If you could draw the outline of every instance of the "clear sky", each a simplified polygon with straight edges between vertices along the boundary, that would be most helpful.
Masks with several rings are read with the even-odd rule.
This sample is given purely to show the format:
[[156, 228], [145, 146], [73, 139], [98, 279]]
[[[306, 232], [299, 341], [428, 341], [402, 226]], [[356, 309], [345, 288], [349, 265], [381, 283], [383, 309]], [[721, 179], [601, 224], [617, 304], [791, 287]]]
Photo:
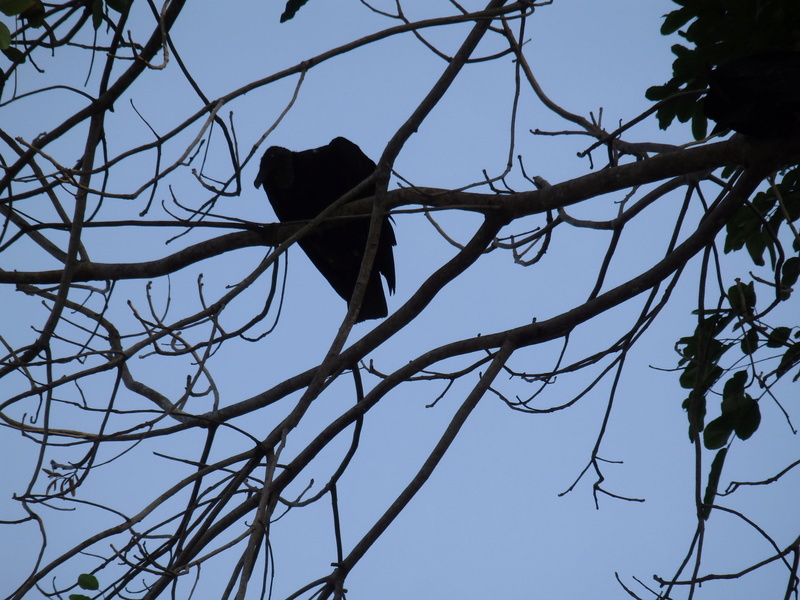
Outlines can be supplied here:
[[[693, 454], [677, 379], [674, 341], [693, 330], [698, 264], [692, 264], [668, 308], [629, 357], [600, 456], [606, 459], [604, 490], [646, 502], [627, 502], [602, 495], [596, 511], [590, 473], [562, 498], [588, 462], [607, 403], [610, 378], [569, 410], [537, 416], [513, 411], [492, 394], [483, 399], [432, 478], [346, 580], [350, 599], [522, 599], [627, 598], [613, 574], [646, 599], [635, 578], [656, 589], [652, 574], [670, 578], [687, 552], [694, 529]], [[670, 78], [673, 39], [660, 36], [661, 16], [675, 7], [671, 2], [557, 0], [528, 19], [526, 53], [543, 89], [557, 104], [584, 117], [601, 109], [608, 130], [649, 108], [645, 90]], [[339, 134], [350, 138], [374, 160], [446, 66], [409, 33], [338, 57], [309, 71], [295, 105], [244, 169], [242, 194], [219, 201], [214, 212], [257, 222], [275, 221], [263, 192], [252, 187], [260, 154], [272, 143], [297, 150], [323, 145]], [[609, 235], [582, 230], [558, 239], [542, 263], [525, 271], [508, 254], [492, 253], [443, 291], [413, 325], [373, 353], [377, 369], [390, 372], [428, 347], [552, 316], [581, 302], [590, 290]], [[278, 23], [282, 2], [257, 2], [190, 4], [173, 32], [174, 45], [210, 99], [392, 23], [355, 2], [310, 1], [290, 23]], [[502, 172], [507, 162], [514, 67], [510, 57], [469, 65], [402, 152], [394, 168], [402, 177], [419, 186], [454, 189]], [[339, 488], [345, 552], [358, 541], [418, 470], [469, 389], [461, 383], [430, 409], [443, 384], [419, 384], [399, 388], [368, 414], [359, 451]], [[345, 306], [299, 250], [291, 251], [283, 311], [277, 330], [257, 344], [224, 348], [213, 362], [223, 405], [236, 403], [320, 362], [344, 317]], [[135, 512], [188, 469], [152, 455], [156, 450], [196, 461], [204, 439], [193, 433], [162, 441], [100, 469], [80, 491], [84, 499], [96, 494], [124, 510]], [[306, 582], [326, 574], [334, 557], [327, 500], [288, 514], [271, 531], [276, 571], [274, 598], [283, 598]], [[536, 137], [528, 131], [574, 129], [554, 116], [523, 86], [514, 147], [529, 173], [555, 183], [587, 173], [591, 166], [575, 154], [590, 144], [587, 137]], [[454, 251], [420, 214], [396, 215], [398, 292], [388, 302], [396, 310]], [[757, 480], [770, 476], [797, 457], [798, 443], [775, 405], [765, 405], [763, 428], [747, 443], [735, 442], [724, 479]], [[166, 70], [148, 72], [129, 97], [148, 124], [162, 134], [201, 106], [171, 62]], [[627, 236], [608, 277], [611, 287], [659, 260], [683, 196], [656, 205]], [[772, 553], [758, 534], [731, 515], [715, 514], [710, 521], [703, 573], [732, 572]], [[773, 489], [743, 490], [729, 501], [786, 545], [797, 535], [800, 518], [794, 504], [800, 481], [795, 473]], [[227, 120], [231, 110], [243, 156], [290, 102], [296, 77], [246, 94], [220, 113]], [[215, 298], [262, 259], [259, 249], [222, 257], [171, 279], [175, 311], [197, 309], [196, 276], [202, 271], [208, 296]], [[0, 519], [13, 520], [24, 515], [10, 495], [24, 491], [33, 466], [35, 446], [9, 430], [0, 430], [5, 459], [0, 480]], [[776, 564], [741, 580], [704, 585], [700, 599], [782, 598], [786, 571]], [[101, 262], [144, 260], [171, 252], [163, 235], [144, 248], [137, 232], [87, 233]], [[59, 122], [51, 107], [81, 106], [75, 95], [52, 93], [40, 101], [3, 107], [16, 134], [31, 137]], [[74, 513], [45, 512], [52, 553], [118, 520], [80, 506]], [[27, 553], [38, 538], [31, 524], [0, 533], [0, 590], [13, 589], [33, 559]], [[284, 450], [289, 457], [353, 400], [344, 378], [318, 401]], [[605, 345], [635, 319], [642, 302], [637, 300], [574, 333], [572, 359], [588, 348]], [[43, 323], [39, 301], [0, 288], [0, 303], [13, 318], [0, 323], [4, 337], [21, 339]], [[126, 98], [109, 118], [110, 154], [153, 137]], [[188, 366], [146, 358], [133, 366], [166, 395], [182, 393]], [[186, 168], [157, 192], [156, 204], [173, 194], [185, 204], [198, 207], [207, 197]], [[688, 126], [660, 131], [653, 117], [626, 133], [628, 141], [691, 142]], [[73, 82], [85, 78], [89, 65], [56, 54], [39, 80], [19, 81], [21, 91], [74, 71]], [[290, 491], [299, 494], [313, 476], [319, 488], [346, 448], [343, 439], [324, 453]], [[545, 370], [561, 347], [554, 345], [520, 352], [510, 364], [521, 370]], [[562, 378], [542, 400], [542, 407], [566, 403], [595, 373]], [[234, 423], [256, 436], [268, 432], [288, 408], [273, 406]], [[578, 218], [615, 215], [620, 197], [597, 198], [573, 209]], [[440, 223], [457, 240], [465, 241], [478, 222], [472, 216], [443, 214]], [[450, 12], [447, 1], [413, 0], [404, 5], [411, 20]], [[426, 31], [433, 44], [452, 54], [468, 27]], [[147, 164], [133, 161], [110, 181], [121, 190], [135, 189]], [[223, 431], [213, 459], [248, 448], [249, 439]], [[213, 144], [207, 159], [209, 175], [229, 175], [222, 144]], [[121, 283], [117, 296], [145, 305], [144, 281]], [[134, 218], [143, 205], [137, 201], [106, 209], [117, 218]], [[72, 164], [78, 153], [66, 139], [51, 150], [65, 164]], [[35, 268], [37, 257], [21, 257], [12, 250], [0, 263]], [[497, 388], [511, 396], [531, 391], [501, 377]], [[499, 36], [488, 37], [477, 53], [490, 55], [503, 47]], [[135, 1], [130, 27], [148, 19], [146, 3]], [[517, 190], [531, 189], [517, 167], [508, 180]], [[197, 598], [218, 598], [214, 575]], [[67, 449], [46, 458], [66, 462], [81, 454]], [[168, 289], [164, 280], [155, 283], [153, 295], [163, 303]], [[0, 384], [2, 400], [21, 384]], [[211, 564], [223, 579], [229, 560]], [[376, 324], [356, 326], [352, 342]], [[146, 408], [142, 400], [123, 395], [121, 401]], [[258, 289], [247, 298], [256, 309]], [[163, 217], [157, 204], [150, 218]]]

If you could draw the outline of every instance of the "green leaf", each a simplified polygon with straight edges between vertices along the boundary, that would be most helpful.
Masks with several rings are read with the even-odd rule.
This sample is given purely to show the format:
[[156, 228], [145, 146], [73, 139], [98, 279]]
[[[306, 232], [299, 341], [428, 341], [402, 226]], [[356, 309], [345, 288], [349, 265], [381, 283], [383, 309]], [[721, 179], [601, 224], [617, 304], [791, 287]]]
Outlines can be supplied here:
[[33, 0], [0, 0], [0, 11], [7, 16], [15, 16], [20, 14], [29, 7]]
[[712, 450], [719, 449], [726, 445], [730, 437], [734, 430], [734, 425], [728, 415], [722, 415], [707, 424], [703, 432], [703, 439], [704, 445], [707, 449]]
[[707, 520], [710, 515], [711, 507], [716, 497], [722, 470], [727, 452], [726, 448], [719, 451], [712, 462], [707, 485], [704, 496], [702, 511], [701, 513], [704, 520]]
[[658, 111], [657, 116], [659, 124], [659, 128], [663, 130], [667, 129], [675, 118], [675, 113], [673, 109], [665, 110], [666, 107], [662, 107], [662, 109]]
[[781, 377], [787, 373], [792, 368], [800, 362], [800, 343], [794, 343], [788, 348], [784, 354], [776, 371], [777, 376]]
[[283, 13], [280, 18], [281, 23], [285, 22], [293, 18], [298, 10], [304, 5], [306, 4], [307, 0], [288, 0], [286, 4], [285, 9]]
[[728, 289], [728, 299], [732, 309], [737, 315], [742, 316], [751, 315], [757, 301], [753, 281], [746, 285], [737, 279], [737, 283]]
[[45, 21], [45, 8], [41, 0], [30, 0], [30, 4], [26, 10], [22, 12], [20, 16], [25, 19], [30, 26], [38, 28], [44, 25]]
[[717, 312], [702, 320], [696, 328], [693, 336], [681, 339], [678, 344], [678, 349], [682, 357], [679, 363], [680, 366], [686, 365], [679, 378], [680, 385], [685, 389], [691, 389], [696, 394], [704, 395], [723, 374], [723, 370], [717, 363], [722, 356], [733, 344], [724, 344], [715, 337], [723, 331], [732, 318], [728, 311]]
[[693, 118], [698, 109], [698, 106], [694, 99], [690, 97], [679, 97], [670, 104], [674, 104], [675, 113], [679, 121], [683, 123], [687, 122]]
[[745, 240], [745, 246], [752, 261], [760, 267], [764, 267], [764, 250], [769, 250], [770, 256], [773, 262], [775, 261], [775, 241], [770, 234], [761, 228]]
[[760, 223], [749, 207], [745, 206], [741, 206], [726, 225], [726, 230], [727, 234], [724, 249], [726, 254], [743, 248], [747, 238], [755, 233], [759, 231]]
[[733, 396], [743, 394], [747, 380], [747, 372], [743, 370], [737, 372], [729, 379], [726, 382], [723, 389], [723, 399]]
[[99, 29], [99, 28], [102, 23], [104, 14], [103, 7], [103, 0], [92, 0], [92, 20], [93, 26], [95, 30]]
[[692, 134], [697, 141], [705, 138], [707, 134], [707, 128], [708, 124], [707, 119], [702, 111], [696, 110], [692, 118]]
[[791, 257], [784, 262], [781, 272], [781, 284], [786, 287], [792, 287], [797, 281], [800, 276], [800, 257]]
[[648, 88], [645, 93], [646, 98], [652, 101], [658, 101], [662, 100], [666, 98], [672, 93], [672, 89], [666, 85], [656, 85]]
[[668, 35], [673, 33], [679, 29], [695, 16], [692, 10], [686, 7], [682, 7], [665, 15], [665, 20], [661, 27], [660, 31], [662, 35]]
[[791, 328], [787, 327], [777, 327], [771, 331], [767, 339], [767, 347], [774, 348], [778, 348], [786, 345], [789, 340], [791, 333]]
[[771, 247], [773, 242], [771, 236], [762, 231], [758, 231], [747, 239], [745, 245], [750, 256], [754, 263], [759, 266], [764, 266], [765, 262], [763, 256], [764, 250], [768, 248], [772, 251]]
[[735, 425], [734, 430], [736, 434], [740, 439], [745, 440], [752, 436], [759, 426], [761, 421], [760, 409], [758, 404], [750, 395], [745, 394], [744, 405], [739, 408]]
[[679, 58], [685, 57], [691, 55], [693, 51], [686, 47], [680, 44], [676, 44], [671, 47], [671, 51]]
[[11, 34], [8, 28], [4, 23], [0, 22], [0, 50], [4, 50], [10, 47], [11, 41]]
[[758, 332], [755, 328], [751, 328], [743, 337], [740, 345], [742, 352], [746, 355], [752, 355], [758, 348], [759, 336]]
[[97, 579], [94, 575], [85, 573], [78, 576], [78, 584], [82, 589], [89, 590], [99, 590], [99, 583]]
[[733, 431], [742, 440], [748, 439], [758, 428], [761, 419], [760, 410], [756, 401], [749, 395], [745, 391], [748, 381], [748, 372], [743, 370], [737, 372], [724, 383], [721, 406], [721, 416], [709, 423], [704, 432], [704, 444], [709, 449], [718, 449], [725, 445]]
[[24, 53], [15, 47], [10, 47], [5, 49], [0, 50], [8, 59], [14, 62], [19, 63], [25, 63], [25, 57]]
[[717, 365], [706, 362], [702, 365], [703, 369], [698, 369], [698, 364], [690, 364], [679, 377], [679, 384], [685, 389], [697, 389], [704, 392], [710, 388], [719, 378], [723, 374], [723, 369]]
[[130, 8], [133, 0], [106, 0], [106, 5], [110, 8], [122, 14], [126, 14]]
[[691, 396], [682, 403], [683, 410], [686, 410], [688, 415], [690, 424], [689, 431], [689, 437], [690, 441], [694, 441], [694, 433], [693, 426], [697, 426], [698, 431], [702, 431], [704, 428], [704, 422], [706, 414], [706, 398], [703, 396], [698, 396], [695, 401], [694, 414], [690, 414]]
[[724, 386], [723, 397], [721, 404], [722, 416], [728, 418], [733, 426], [738, 418], [738, 413], [746, 403], [745, 399], [746, 397], [744, 384], [746, 383], [747, 375], [746, 371], [740, 371], [727, 381]]

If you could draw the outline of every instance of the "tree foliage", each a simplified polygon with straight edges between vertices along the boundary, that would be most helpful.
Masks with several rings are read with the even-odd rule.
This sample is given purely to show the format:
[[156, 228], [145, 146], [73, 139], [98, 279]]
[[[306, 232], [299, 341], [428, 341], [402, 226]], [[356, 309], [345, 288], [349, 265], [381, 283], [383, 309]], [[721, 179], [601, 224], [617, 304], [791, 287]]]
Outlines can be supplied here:
[[[671, 576], [658, 575], [656, 592], [635, 578], [619, 579], [624, 597], [696, 597], [716, 584], [778, 565], [788, 597], [797, 592], [798, 531], [768, 531], [724, 502], [744, 486], [781, 487], [800, 464], [764, 465], [760, 482], [727, 478], [726, 461], [746, 458], [748, 445], [778, 407], [786, 422], [770, 425], [792, 433], [797, 407], [786, 401], [800, 375], [800, 331], [794, 287], [800, 274], [800, 140], [734, 137], [678, 145], [634, 135], [634, 127], [655, 114], [662, 128], [691, 120], [696, 140], [706, 135], [702, 95], [710, 67], [761, 50], [800, 49], [800, 4], [790, 0], [676, 1], [680, 7], [666, 16], [660, 33], [683, 36], [689, 46], [674, 45], [673, 79], [646, 92], [658, 105], [612, 129], [551, 99], [530, 61], [526, 30], [552, 2], [494, 0], [469, 8], [454, 2], [434, 16], [411, 17], [399, 1], [389, 10], [361, 3], [384, 27], [282, 66], [278, 41], [265, 40], [265, 67], [257, 78], [241, 82], [229, 59], [210, 78], [196, 65], [214, 61], [220, 47], [204, 43], [202, 59], [183, 55], [181, 27], [194, 28], [204, 9], [169, 0], [160, 7], [143, 0], [74, 0], [52, 5], [33, 0], [1, 0], [0, 48], [3, 52], [1, 162], [0, 295], [15, 315], [1, 326], [0, 414], [7, 444], [21, 434], [28, 445], [30, 481], [14, 498], [20, 513], [4, 520], [5, 529], [40, 532], [29, 572], [17, 573], [10, 598], [84, 596], [81, 590], [112, 597], [267, 597], [280, 578], [272, 559], [284, 524], [293, 534], [291, 517], [329, 503], [329, 526], [313, 533], [327, 557], [304, 582], [291, 582], [286, 598], [344, 598], [351, 573], [428, 482], [478, 406], [492, 398], [521, 418], [569, 412], [593, 397], [605, 402], [582, 469], [569, 490], [590, 479], [594, 501], [639, 501], [607, 485], [605, 452], [625, 370], [640, 342], [675, 302], [678, 289], [691, 290], [693, 331], [670, 326], [676, 369], [692, 447], [695, 527]], [[325, 64], [370, 52], [412, 35], [441, 63], [417, 105], [405, 106], [375, 158], [374, 196], [332, 207], [308, 222], [262, 223], [241, 200], [262, 195], [250, 187], [261, 154], [292, 115], [316, 130], [314, 105], [304, 105], [307, 86], [324, 85]], [[414, 139], [472, 68], [505, 73], [512, 91], [501, 173], [486, 170], [467, 185], [423, 184], [400, 169]], [[397, 224], [397, 257], [421, 251], [422, 243], [408, 232], [430, 223], [438, 250], [424, 255], [414, 276], [399, 270], [397, 301], [384, 321], [354, 326], [367, 282], [358, 282], [349, 309], [317, 279], [292, 279], [300, 264], [294, 243], [338, 220], [371, 215], [365, 262], [374, 261], [380, 227], [389, 212]], [[429, 407], [452, 409], [445, 428], [425, 439], [425, 456], [386, 486], [392, 502], [369, 507], [351, 488], [368, 447], [368, 427], [395, 398], [422, 398]], [[732, 514], [765, 543], [758, 560], [704, 570], [708, 527], [717, 513]], [[517, 135], [523, 120], [546, 111], [558, 129], [530, 131], [555, 156], [564, 156], [557, 142], [580, 142], [580, 174], [553, 181], [533, 172]], [[294, 15], [306, 3], [289, 1], [269, 27], [300, 26]], [[327, 120], [341, 116], [332, 108], [343, 89], [337, 79], [320, 101]], [[78, 521], [80, 536], [64, 548], [48, 532]], [[339, 309], [337, 329], [321, 329], [331, 321], [298, 304]], [[369, 73], [367, 95], [404, 73]], [[363, 513], [369, 525], [348, 530], [340, 517], [343, 512]], [[138, 462], [146, 463], [153, 479], [132, 480]], [[671, 215], [656, 228], [647, 219], [653, 213]], [[552, 260], [558, 263], [558, 278], [543, 276]], [[406, 84], [428, 81], [413, 68]], [[322, 9], [317, 2], [303, 9], [304, 18]], [[415, 422], [405, 453], [423, 425]]]
[[647, 97], [652, 100], [675, 99], [659, 107], [657, 114], [661, 127], [666, 129], [676, 117], [680, 122], [691, 121], [695, 139], [701, 139], [706, 136], [707, 122], [702, 110], [702, 101], [698, 102], [699, 92], [707, 88], [707, 76], [712, 68], [737, 58], [768, 52], [800, 50], [800, 32], [796, 25], [800, 19], [800, 5], [782, 0], [739, 0], [735, 2], [694, 0], [678, 0], [679, 8], [667, 14], [661, 28], [661, 33], [666, 35], [677, 33], [691, 45], [676, 44], [671, 47], [676, 57], [673, 66], [673, 77], [665, 84], [647, 89]]

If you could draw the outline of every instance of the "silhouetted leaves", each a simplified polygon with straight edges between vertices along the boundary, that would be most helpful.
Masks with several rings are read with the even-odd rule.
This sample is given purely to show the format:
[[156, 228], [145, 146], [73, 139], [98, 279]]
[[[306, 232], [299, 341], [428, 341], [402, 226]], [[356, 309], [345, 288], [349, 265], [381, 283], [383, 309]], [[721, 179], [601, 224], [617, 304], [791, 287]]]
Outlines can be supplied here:
[[[41, 27], [44, 23], [44, 17], [45, 11], [41, 0], [0, 0], [0, 11], [7, 16], [17, 16], [25, 20], [33, 27]], [[25, 54], [18, 48], [11, 45], [12, 41], [12, 36], [11, 32], [6, 24], [0, 22], [0, 51], [11, 61], [17, 63], [25, 63]]]
[[774, 348], [780, 348], [788, 343], [791, 333], [791, 329], [788, 327], [777, 327], [769, 335], [767, 339], [767, 347]]
[[752, 355], [758, 349], [759, 335], [758, 330], [752, 327], [743, 337], [740, 346], [742, 353], [746, 355]]
[[29, 6], [19, 15], [24, 19], [33, 27], [40, 27], [44, 24], [45, 8], [41, 0], [32, 0], [29, 4]]
[[699, 389], [708, 390], [722, 374], [722, 370], [715, 366], [724, 353], [730, 348], [730, 344], [723, 343], [716, 338], [731, 321], [731, 317], [725, 312], [720, 311], [702, 320], [692, 336], [681, 338], [678, 342], [680, 357], [679, 366], [687, 365], [679, 379], [681, 387], [688, 389]]
[[[786, 374], [792, 368], [800, 363], [800, 343], [795, 342], [787, 349], [782, 358], [779, 366], [775, 374], [780, 377]], [[793, 381], [797, 381], [800, 376], [800, 372], [793, 377]]]
[[681, 8], [665, 15], [665, 19], [660, 29], [661, 35], [668, 35], [676, 32], [684, 25], [692, 19], [695, 15], [692, 9], [687, 7], [681, 7]]
[[[700, 0], [675, 0], [680, 7], [666, 15], [660, 31], [665, 35], [677, 33], [691, 44], [691, 48], [678, 44], [671, 46], [675, 57], [672, 78], [664, 84], [650, 87], [645, 95], [649, 100], [660, 101], [680, 92], [704, 90], [707, 86], [707, 77], [713, 67], [737, 58], [765, 52], [800, 50], [800, 29], [796, 25], [800, 20], [800, 3], [795, 0], [740, 0], [736, 2]], [[702, 113], [702, 101], [699, 93], [678, 99], [659, 108], [657, 116], [661, 128], [667, 128], [676, 117], [680, 122], [692, 121], [693, 134], [698, 140], [706, 133], [705, 118]]]
[[[43, 25], [44, 21], [44, 7], [41, 0], [0, 0], [0, 11], [7, 16], [13, 17], [17, 16], [25, 20], [33, 27], [39, 27]], [[14, 62], [21, 63], [25, 62], [25, 56], [23, 52], [15, 47], [11, 46], [12, 39], [12, 35], [7, 25], [0, 22], [0, 49], [6, 57]]]
[[105, 0], [108, 7], [120, 13], [125, 14], [129, 9], [133, 1], [134, 0]]
[[92, 23], [95, 30], [99, 28], [102, 23], [103, 18], [104, 14], [104, 5], [103, 0], [92, 0], [91, 8], [92, 14]]
[[37, 1], [35, 0], [0, 0], [0, 11], [7, 16], [14, 16], [19, 15]]
[[717, 67], [708, 74], [709, 90], [703, 102], [703, 111], [707, 117], [717, 123], [714, 133], [725, 133], [732, 130], [742, 134], [761, 139], [787, 138], [800, 134], [800, 52], [782, 51], [755, 54], [731, 60]]
[[791, 294], [792, 289], [800, 275], [800, 257], [791, 257], [784, 262], [781, 272], [781, 279], [780, 283], [781, 287], [779, 291], [779, 297], [782, 301], [788, 299]]
[[5, 24], [0, 22], [0, 50], [3, 50], [9, 48], [11, 41], [11, 34], [9, 30]]
[[10, 60], [14, 62], [21, 63], [25, 61], [24, 53], [19, 50], [18, 48], [11, 46], [11, 34], [7, 27], [4, 23], [0, 22], [0, 51]]
[[297, 12], [302, 6], [306, 4], [307, 0], [288, 0], [286, 4], [285, 9], [280, 18], [281, 23], [285, 22], [293, 18]]
[[90, 6], [92, 17], [92, 24], [94, 29], [98, 29], [102, 23], [106, 13], [105, 12], [106, 7], [107, 7], [121, 14], [126, 14], [132, 4], [133, 0], [92, 0]]
[[724, 369], [718, 364], [720, 359], [733, 344], [720, 341], [717, 336], [723, 332], [733, 317], [726, 311], [719, 311], [712, 314], [700, 322], [692, 336], [682, 338], [678, 341], [677, 348], [680, 355], [679, 366], [685, 367], [678, 380], [682, 388], [693, 390], [681, 405], [688, 415], [690, 425], [689, 430], [689, 438], [693, 440], [695, 431], [703, 431], [706, 412], [706, 394], [724, 373]]
[[[800, 219], [800, 168], [794, 167], [785, 172], [781, 181], [756, 195], [751, 203], [741, 206], [726, 226], [726, 236], [724, 251], [728, 253], [745, 247], [754, 263], [760, 266], [765, 264], [764, 253], [768, 251], [771, 267], [776, 268], [781, 251], [777, 244], [777, 237], [783, 227]], [[800, 267], [797, 257], [789, 257], [784, 264], [782, 284], [785, 288], [789, 288], [796, 282]], [[795, 251], [800, 251], [800, 241], [795, 239], [791, 248]], [[781, 299], [789, 298], [787, 289]]]
[[[690, 438], [693, 442], [701, 431], [705, 448], [718, 451], [710, 469], [701, 516], [707, 520], [717, 492], [728, 444], [734, 435], [744, 441], [752, 436], [761, 423], [758, 401], [747, 392], [751, 386], [768, 386], [800, 364], [800, 335], [790, 326], [764, 324], [762, 320], [774, 304], [774, 299], [787, 300], [800, 276], [800, 257], [792, 256], [781, 240], [782, 230], [800, 218], [800, 168], [794, 164], [780, 173], [781, 177], [740, 207], [726, 225], [725, 254], [745, 249], [755, 266], [772, 266], [773, 280], [737, 281], [725, 291], [716, 310], [704, 310], [692, 336], [681, 338], [675, 346], [679, 354], [680, 385], [691, 392], [681, 405], [687, 411]], [[667, 101], [656, 112], [660, 128], [667, 128], [673, 121], [690, 122], [694, 139], [705, 138], [708, 128], [707, 115], [717, 122], [717, 129], [727, 128], [762, 137], [789, 135], [798, 122], [795, 100], [797, 53], [800, 49], [800, 3], [795, 0], [742, 0], [734, 3], [720, 0], [675, 0], [679, 8], [666, 15], [660, 31], [665, 35], [677, 33], [689, 44], [673, 44], [673, 75], [665, 84], [649, 87], [645, 96], [652, 101]], [[727, 351], [733, 348], [754, 363], [761, 361], [760, 348], [784, 349], [776, 370], [758, 379], [746, 369], [725, 377], [731, 368], [721, 362]], [[756, 281], [775, 287], [772, 303], [762, 315], [757, 310]], [[705, 424], [714, 391], [724, 380], [719, 416]], [[800, 253], [800, 241], [792, 224], [792, 250]], [[721, 177], [730, 178], [735, 169], [726, 167]], [[710, 100], [703, 94], [711, 81], [713, 88]], [[713, 71], [722, 64], [729, 67]], [[767, 359], [777, 359], [773, 352]], [[730, 362], [739, 365], [735, 356]]]
[[737, 280], [737, 283], [728, 289], [728, 299], [735, 316], [746, 317], [751, 316], [756, 303], [756, 292], [752, 281], [746, 285]]
[[748, 439], [757, 430], [761, 420], [760, 410], [758, 404], [750, 395], [745, 392], [748, 377], [746, 371], [738, 371], [724, 384], [723, 399], [721, 405], [722, 414], [708, 424], [704, 432], [704, 446], [709, 449], [718, 449], [726, 444], [732, 433], [743, 440]]
[[720, 478], [727, 452], [727, 447], [717, 453], [712, 463], [710, 471], [707, 485], [703, 500], [703, 505], [701, 515], [704, 520], [707, 520], [711, 511], [711, 506], [714, 502], [717, 492]]
[[732, 426], [727, 420], [720, 417], [713, 420], [708, 424], [703, 432], [703, 442], [705, 447], [712, 450], [721, 448], [726, 445], [729, 438], [733, 430]]

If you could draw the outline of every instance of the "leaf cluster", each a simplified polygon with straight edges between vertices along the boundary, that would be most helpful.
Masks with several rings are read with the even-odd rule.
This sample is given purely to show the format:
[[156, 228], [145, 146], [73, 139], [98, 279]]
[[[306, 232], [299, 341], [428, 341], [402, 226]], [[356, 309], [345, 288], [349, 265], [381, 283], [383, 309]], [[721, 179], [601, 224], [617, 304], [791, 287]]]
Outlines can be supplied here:
[[[744, 441], [752, 436], [761, 424], [757, 401], [745, 391], [753, 385], [767, 385], [765, 376], [748, 378], [748, 370], [738, 370], [724, 381], [720, 405], [721, 415], [706, 425], [707, 397], [728, 371], [721, 364], [722, 359], [729, 350], [738, 348], [745, 357], [752, 357], [763, 348], [783, 350], [777, 367], [766, 376], [776, 380], [784, 376], [800, 362], [800, 332], [792, 333], [792, 328], [784, 326], [770, 327], [756, 318], [755, 311], [757, 298], [754, 283], [744, 284], [739, 280], [727, 290], [728, 308], [711, 311], [701, 319], [693, 334], [679, 340], [677, 346], [680, 355], [679, 366], [682, 370], [679, 380], [681, 387], [691, 391], [681, 406], [688, 412], [690, 439], [694, 440], [696, 433], [703, 432], [703, 445], [710, 450], [718, 449], [727, 444], [733, 434]], [[734, 331], [741, 332], [735, 337], [724, 337], [731, 323]], [[797, 258], [789, 264], [797, 266]], [[787, 288], [785, 299], [791, 294]], [[800, 372], [793, 379], [800, 377]]]
[[[764, 251], [769, 253], [772, 268], [781, 267], [782, 273], [779, 292], [781, 299], [787, 299], [790, 288], [797, 280], [800, 269], [800, 258], [796, 257], [785, 258], [777, 241], [782, 226], [796, 222], [800, 217], [800, 167], [795, 167], [787, 171], [780, 182], [755, 195], [751, 203], [742, 206], [727, 224], [724, 250], [727, 254], [745, 247], [755, 265], [765, 266]], [[800, 252], [800, 241], [795, 237], [792, 248], [795, 253]]]
[[[0, 10], [5, 16], [19, 18], [28, 26], [34, 28], [46, 27], [46, 20], [47, 14], [45, 6], [41, 0], [0, 0]], [[103, 21], [107, 9], [111, 9], [122, 14], [126, 14], [134, 0], [86, 0], [86, 10], [91, 12], [93, 28], [98, 30]], [[19, 40], [21, 36], [18, 30], [13, 36], [6, 23], [0, 22], [0, 51], [10, 60], [15, 63], [25, 63], [25, 53], [12, 43], [16, 37], [19, 43], [24, 43]]]
[[724, 0], [674, 0], [679, 8], [665, 15], [661, 30], [662, 35], [677, 33], [691, 45], [674, 44], [671, 50], [676, 57], [673, 63], [673, 75], [665, 84], [652, 86], [646, 92], [646, 97], [656, 102], [676, 96], [673, 100], [660, 107], [657, 113], [660, 128], [665, 129], [677, 118], [682, 123], [690, 121], [695, 139], [705, 138], [707, 130], [707, 120], [703, 112], [702, 92], [706, 89], [708, 74], [713, 67], [738, 58], [764, 52], [800, 50], [800, 3], [795, 0], [742, 0], [735, 2]]
[[123, 14], [127, 13], [133, 1], [134, 0], [91, 0], [92, 21], [95, 31], [99, 28], [103, 21], [107, 8], [111, 9], [119, 13]]
[[[680, 339], [677, 346], [680, 355], [679, 366], [683, 368], [679, 381], [682, 387], [691, 391], [681, 406], [687, 411], [689, 422], [689, 436], [692, 441], [702, 431], [703, 445], [710, 450], [719, 450], [712, 462], [701, 512], [703, 519], [708, 518], [716, 493], [729, 442], [734, 435], [741, 440], [747, 440], [757, 431], [761, 422], [761, 413], [758, 401], [748, 390], [769, 387], [800, 363], [800, 330], [792, 334], [792, 328], [784, 326], [770, 327], [756, 319], [756, 290], [752, 281], [746, 285], [738, 281], [726, 291], [729, 308], [711, 311], [701, 319], [693, 335]], [[718, 416], [706, 424], [707, 400], [714, 387], [730, 370], [721, 365], [722, 358], [730, 350], [737, 348], [755, 364], [755, 355], [760, 349], [782, 350], [777, 367], [767, 375], [751, 373], [745, 369], [735, 370], [723, 383]], [[795, 257], [785, 262], [783, 281], [797, 281], [797, 272], [792, 276], [788, 272], [797, 269], [799, 259]], [[733, 331], [740, 330], [740, 334], [735, 338], [723, 337], [733, 322]], [[783, 301], [789, 297], [791, 288], [782, 289]], [[800, 372], [794, 376], [795, 382], [800, 376]]]

